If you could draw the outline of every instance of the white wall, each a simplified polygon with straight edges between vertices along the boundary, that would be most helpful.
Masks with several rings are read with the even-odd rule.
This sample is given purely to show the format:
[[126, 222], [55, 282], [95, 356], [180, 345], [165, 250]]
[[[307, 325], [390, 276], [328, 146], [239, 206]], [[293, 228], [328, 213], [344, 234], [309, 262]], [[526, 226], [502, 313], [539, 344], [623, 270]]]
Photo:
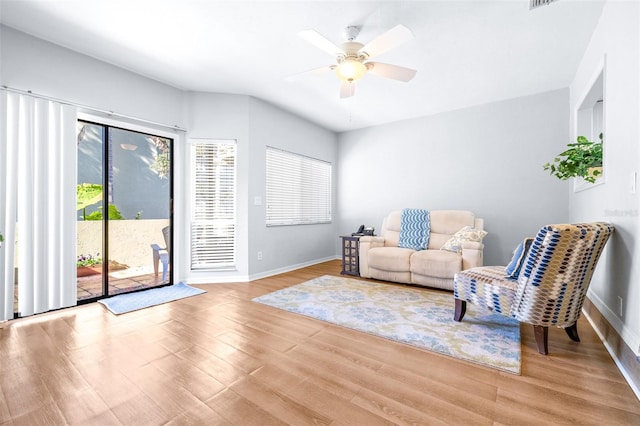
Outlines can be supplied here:
[[383, 218], [389, 211], [406, 207], [433, 209], [466, 209], [485, 219], [485, 228], [489, 233], [485, 239], [485, 265], [506, 265], [516, 245], [526, 236], [533, 236], [543, 224], [564, 222], [568, 219], [567, 182], [560, 182], [543, 171], [542, 166], [557, 154], [557, 148], [569, 139], [568, 90], [564, 89], [376, 127], [339, 134], [339, 234], [350, 233], [360, 224], [373, 225], [378, 232]]
[[[577, 108], [601, 67], [605, 62], [604, 101], [605, 114], [604, 133], [604, 183], [579, 192], [569, 191], [571, 221], [608, 221], [615, 225], [616, 230], [609, 243], [593, 278], [588, 296], [636, 355], [640, 354], [640, 258], [640, 195], [631, 193], [632, 174], [640, 171], [640, 5], [636, 2], [615, 2], [606, 3], [600, 20], [570, 88], [570, 100], [571, 112]], [[572, 114], [570, 129], [575, 129], [575, 118]], [[619, 309], [622, 298], [622, 315]], [[577, 136], [573, 130], [572, 139]]]

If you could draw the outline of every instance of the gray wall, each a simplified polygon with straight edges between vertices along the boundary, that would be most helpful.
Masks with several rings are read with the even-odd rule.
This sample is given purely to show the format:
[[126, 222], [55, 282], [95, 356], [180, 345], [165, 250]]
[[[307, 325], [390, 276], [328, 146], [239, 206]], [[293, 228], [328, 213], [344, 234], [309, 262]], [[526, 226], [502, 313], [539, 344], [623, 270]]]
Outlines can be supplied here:
[[[252, 98], [250, 104], [249, 134], [251, 171], [249, 175], [249, 226], [251, 230], [249, 241], [249, 265], [252, 274], [265, 275], [307, 264], [312, 260], [334, 259], [335, 255], [336, 229], [336, 221], [329, 224], [266, 227], [266, 208], [265, 204], [266, 181], [266, 147], [269, 146], [329, 162], [333, 164], [333, 172], [335, 176], [337, 157], [337, 137], [335, 133], [318, 126], [260, 100]], [[337, 193], [335, 177], [332, 181], [333, 194]], [[254, 203], [256, 196], [263, 200], [259, 206]], [[263, 259], [257, 260], [257, 251], [262, 251]]]
[[[176, 165], [176, 173], [183, 178], [182, 185], [173, 189], [184, 195], [184, 202], [175, 206], [176, 216], [182, 218], [176, 224], [176, 228], [183, 237], [181, 256], [186, 265], [181, 272], [184, 279], [193, 282], [206, 282], [246, 280], [249, 275], [247, 249], [249, 233], [247, 215], [247, 177], [250, 167], [247, 159], [249, 150], [248, 123], [248, 114], [249, 96], [190, 92], [187, 97], [188, 131], [184, 148], [181, 152], [184, 158]], [[237, 144], [237, 160], [236, 164], [237, 182], [236, 192], [237, 196], [236, 212], [237, 216], [236, 239], [236, 270], [228, 271], [191, 271], [189, 266], [190, 252], [190, 222], [191, 218], [190, 195], [190, 150], [189, 141], [194, 139], [222, 139], [235, 140]]]
[[351, 233], [361, 222], [379, 229], [383, 218], [389, 211], [406, 207], [433, 209], [468, 209], [485, 220], [485, 228], [489, 233], [485, 238], [485, 264], [506, 265], [515, 247], [523, 237], [534, 235], [543, 224], [562, 222], [568, 220], [567, 183], [556, 181], [541, 166], [553, 158], [558, 148], [569, 138], [568, 89], [555, 91], [345, 133], [339, 134], [339, 233]]
[[0, 70], [0, 83], [9, 87], [26, 90], [101, 109], [161, 123], [184, 127], [186, 122], [183, 111], [183, 91], [50, 43], [0, 24], [1, 55]]
[[[614, 224], [616, 231], [611, 238], [594, 275], [588, 295], [590, 299], [636, 355], [640, 355], [640, 252], [640, 186], [633, 194], [631, 189], [633, 178], [640, 170], [640, 6], [637, 2], [607, 2], [603, 10], [603, 14], [571, 85], [570, 108], [572, 115], [604, 65], [604, 176], [603, 183], [578, 192], [569, 189], [570, 215], [571, 221], [606, 221]], [[640, 378], [635, 376], [636, 386], [640, 386]], [[571, 129], [576, 127], [573, 119]]]

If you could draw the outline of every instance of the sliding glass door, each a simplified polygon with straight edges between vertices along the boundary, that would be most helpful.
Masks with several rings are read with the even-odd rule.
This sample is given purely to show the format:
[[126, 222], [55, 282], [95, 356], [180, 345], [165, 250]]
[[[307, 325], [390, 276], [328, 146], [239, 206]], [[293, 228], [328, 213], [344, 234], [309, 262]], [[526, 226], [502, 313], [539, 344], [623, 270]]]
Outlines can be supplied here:
[[172, 139], [91, 122], [78, 121], [78, 169], [77, 204], [78, 236], [77, 261], [78, 279], [77, 283], [78, 301], [89, 300], [170, 283], [171, 255]]

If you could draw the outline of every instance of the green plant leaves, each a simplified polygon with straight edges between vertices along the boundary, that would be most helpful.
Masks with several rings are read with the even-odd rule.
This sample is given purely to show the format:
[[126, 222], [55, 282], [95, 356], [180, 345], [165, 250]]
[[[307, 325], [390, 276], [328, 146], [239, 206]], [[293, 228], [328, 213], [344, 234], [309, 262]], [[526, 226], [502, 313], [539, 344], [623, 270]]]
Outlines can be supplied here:
[[101, 184], [82, 183], [77, 185], [77, 203], [76, 210], [81, 210], [87, 207], [102, 201], [103, 187]]
[[591, 142], [584, 136], [577, 136], [577, 142], [568, 144], [568, 149], [561, 153], [554, 159], [554, 163], [547, 163], [543, 165], [543, 170], [548, 170], [550, 174], [562, 180], [566, 180], [573, 177], [582, 177], [586, 182], [594, 183], [599, 176], [602, 175], [602, 171], [594, 168], [602, 168], [603, 142]]
[[[108, 220], [125, 220], [118, 208], [113, 204], [108, 204]], [[93, 212], [85, 217], [85, 220], [102, 220], [103, 218], [102, 207], [98, 207], [98, 210]]]

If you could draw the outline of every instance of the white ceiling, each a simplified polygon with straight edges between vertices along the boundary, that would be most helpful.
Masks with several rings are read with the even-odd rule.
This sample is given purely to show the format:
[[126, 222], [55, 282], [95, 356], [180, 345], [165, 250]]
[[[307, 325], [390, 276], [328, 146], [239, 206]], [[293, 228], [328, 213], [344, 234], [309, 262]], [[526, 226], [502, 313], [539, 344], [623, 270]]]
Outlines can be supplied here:
[[[528, 0], [473, 1], [293, 1], [117, 0], [0, 0], [0, 23], [85, 54], [185, 90], [245, 94], [265, 100], [338, 132], [528, 95], [569, 86], [602, 11], [603, 2], [591, 0], [561, 0], [529, 12]], [[330, 56], [301, 39], [297, 34], [304, 29], [315, 29], [337, 44], [342, 42], [342, 29], [350, 24], [363, 27], [357, 40], [365, 43], [399, 23], [413, 30], [414, 39], [378, 57], [377, 61], [400, 65], [418, 70], [416, 77], [409, 84], [368, 75], [358, 82], [355, 98], [339, 99], [339, 80], [332, 73], [310, 75], [289, 82], [285, 77], [334, 62]]]

